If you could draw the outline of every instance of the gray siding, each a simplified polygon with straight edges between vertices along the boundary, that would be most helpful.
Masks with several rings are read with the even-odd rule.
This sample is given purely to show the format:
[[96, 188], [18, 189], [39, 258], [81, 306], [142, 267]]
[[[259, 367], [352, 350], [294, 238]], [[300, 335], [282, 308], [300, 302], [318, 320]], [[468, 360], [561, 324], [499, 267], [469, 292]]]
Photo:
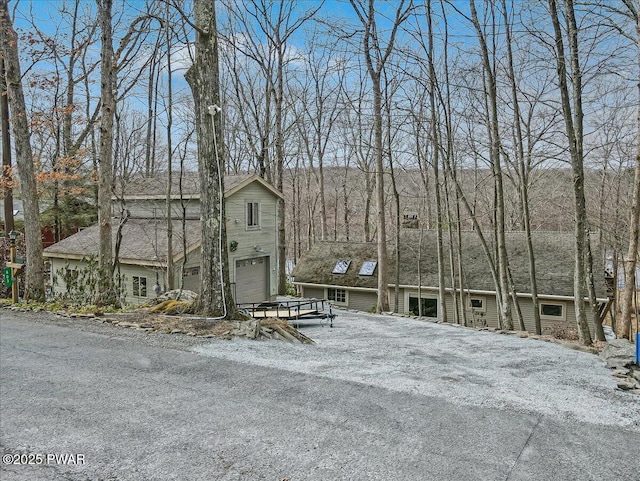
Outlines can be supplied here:
[[373, 292], [349, 291], [348, 296], [348, 306], [349, 308], [363, 311], [367, 311], [372, 309], [377, 302], [377, 293]]
[[[232, 283], [236, 283], [236, 261], [249, 259], [261, 256], [268, 256], [269, 270], [269, 296], [274, 297], [277, 293], [277, 205], [278, 199], [268, 190], [258, 183], [252, 183], [227, 199], [225, 204], [227, 221], [227, 239]], [[258, 202], [260, 206], [259, 218], [260, 222], [259, 228], [247, 228], [247, 217], [246, 206], [247, 202]], [[234, 241], [237, 245], [236, 250], [232, 252], [231, 245]]]
[[[120, 265], [120, 275], [123, 276], [124, 290], [124, 296], [123, 300], [124, 304], [134, 306], [144, 304], [155, 297], [153, 287], [156, 282], [156, 273], [159, 277], [159, 282], [162, 287], [164, 283], [163, 274], [145, 266], [127, 265]], [[51, 258], [51, 274], [52, 290], [53, 294], [60, 295], [66, 292], [66, 287], [61, 278], [61, 272], [67, 267], [72, 270], [80, 270], [86, 268], [87, 264], [83, 262], [74, 260], [67, 261], [63, 259]], [[146, 278], [146, 296], [133, 296], [133, 277], [136, 276]], [[57, 277], [57, 283], [53, 283], [54, 276]]]
[[325, 293], [324, 289], [320, 288], [312, 287], [308, 287], [304, 286], [302, 290], [301, 295], [306, 298], [312, 298], [321, 299], [325, 298]]

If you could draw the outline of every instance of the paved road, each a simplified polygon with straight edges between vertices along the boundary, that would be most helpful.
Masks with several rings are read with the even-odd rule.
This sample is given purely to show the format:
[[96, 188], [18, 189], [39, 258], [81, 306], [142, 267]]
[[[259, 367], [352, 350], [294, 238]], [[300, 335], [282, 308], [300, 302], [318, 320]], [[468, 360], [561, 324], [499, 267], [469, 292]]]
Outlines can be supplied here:
[[36, 319], [35, 314], [25, 315], [0, 310], [0, 445], [4, 454], [83, 454], [84, 465], [1, 466], [1, 480], [277, 480], [603, 480], [637, 480], [640, 476], [640, 436], [637, 431], [576, 421], [561, 422], [546, 416], [519, 413], [515, 411], [456, 405], [431, 397], [204, 356], [190, 350], [198, 341], [188, 337], [144, 333], [107, 326], [90, 326], [86, 320], [76, 322]]

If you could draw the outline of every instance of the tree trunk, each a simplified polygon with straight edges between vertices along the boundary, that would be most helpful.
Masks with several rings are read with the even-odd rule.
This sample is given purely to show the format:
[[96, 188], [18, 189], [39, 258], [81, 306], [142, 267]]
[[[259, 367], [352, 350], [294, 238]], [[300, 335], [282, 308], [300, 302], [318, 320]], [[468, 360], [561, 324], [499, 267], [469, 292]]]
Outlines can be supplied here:
[[99, 18], [102, 44], [101, 51], [101, 113], [98, 170], [98, 202], [99, 248], [98, 260], [99, 270], [99, 281], [96, 301], [97, 305], [110, 305], [116, 302], [111, 274], [113, 266], [112, 239], [112, 221], [111, 198], [113, 179], [113, 131], [115, 108], [115, 101], [116, 75], [114, 63], [113, 36], [111, 20], [112, 0], [97, 0], [99, 9]]
[[515, 129], [517, 162], [519, 171], [521, 213], [523, 228], [525, 232], [529, 270], [530, 287], [532, 298], [535, 332], [539, 336], [542, 332], [539, 309], [535, 257], [532, 240], [528, 182], [529, 178], [525, 163], [524, 140], [521, 124], [521, 114], [516, 82], [512, 48], [511, 29], [507, 7], [506, 0], [502, 0], [502, 8], [505, 25], [506, 42], [508, 69], [507, 71], [510, 83], [514, 114], [513, 119]]
[[488, 84], [486, 90], [489, 103], [489, 108], [487, 113], [488, 125], [487, 129], [491, 143], [489, 150], [495, 183], [496, 195], [496, 206], [495, 210], [496, 220], [495, 230], [496, 234], [497, 253], [496, 264], [498, 271], [498, 280], [497, 291], [500, 301], [500, 316], [504, 329], [513, 330], [513, 323], [509, 293], [508, 266], [508, 260], [506, 248], [505, 229], [505, 213], [503, 180], [501, 164], [501, 151], [497, 104], [497, 86], [493, 68], [490, 61], [487, 43], [478, 19], [474, 0], [470, 0], [470, 7], [473, 23], [480, 43], [485, 76]]
[[427, 13], [428, 33], [429, 37], [428, 44], [429, 80], [429, 93], [431, 112], [431, 137], [433, 156], [434, 187], [436, 203], [436, 223], [438, 278], [439, 289], [438, 292], [438, 318], [444, 322], [448, 322], [446, 307], [446, 291], [444, 267], [443, 238], [443, 216], [441, 194], [441, 187], [439, 171], [440, 153], [440, 147], [436, 108], [436, 75], [434, 63], [433, 29], [432, 24], [431, 1], [427, 1]]
[[30, 300], [43, 301], [45, 297], [44, 286], [44, 273], [43, 250], [40, 227], [38, 194], [30, 138], [30, 132], [22, 84], [18, 52], [18, 36], [14, 29], [9, 13], [7, 0], [0, 0], [0, 45], [5, 64], [5, 78], [7, 86], [8, 102], [11, 112], [11, 121], [13, 132], [16, 161], [20, 178], [24, 212], [26, 255], [25, 288], [24, 298]]
[[194, 97], [197, 139], [197, 151], [200, 182], [202, 239], [201, 254], [200, 292], [195, 309], [201, 315], [227, 319], [235, 317], [236, 309], [230, 286], [224, 206], [224, 173], [221, 119], [219, 108], [219, 88], [218, 49], [215, 6], [212, 0], [194, 0], [194, 21], [196, 33], [194, 62], [185, 75]]
[[569, 145], [570, 155], [573, 174], [575, 221], [574, 227], [575, 239], [574, 282], [574, 300], [579, 339], [582, 344], [591, 345], [592, 339], [587, 321], [584, 302], [586, 281], [585, 267], [587, 234], [586, 206], [584, 192], [584, 176], [582, 143], [583, 139], [582, 132], [581, 75], [578, 59], [577, 32], [572, 0], [565, 0], [566, 16], [569, 29], [570, 50], [572, 69], [572, 82], [574, 97], [574, 112], [572, 112], [569, 90], [567, 83], [567, 71], [562, 32], [558, 16], [556, 0], [549, 0], [550, 12], [555, 34], [557, 70], [562, 101], [562, 108]]
[[[622, 317], [616, 332], [618, 337], [625, 338], [629, 338], [630, 334], [631, 320], [631, 315], [633, 308], [632, 302], [636, 296], [635, 277], [637, 261], [640, 215], [640, 83], [638, 83], [638, 104], [637, 119], [636, 160], [633, 189], [631, 209], [630, 208], [629, 233], [629, 243], [627, 255], [624, 260], [625, 286], [622, 295]], [[635, 8], [629, 0], [626, 4], [636, 22], [636, 40], [638, 44], [638, 65], [640, 68], [640, 6], [636, 5]]]
[[13, 186], [12, 171], [12, 164], [10, 140], [10, 134], [9, 111], [4, 58], [0, 56], [0, 112], [1, 124], [2, 146], [2, 181], [4, 201], [4, 228], [6, 237], [14, 228]]
[[396, 33], [399, 27], [406, 19], [411, 6], [404, 8], [404, 0], [398, 2], [392, 27], [389, 36], [389, 41], [385, 49], [381, 48], [376, 22], [375, 0], [368, 0], [366, 7], [353, 0], [349, 0], [364, 28], [363, 37], [363, 53], [372, 85], [373, 95], [373, 111], [374, 151], [376, 170], [377, 229], [378, 282], [377, 286], [378, 290], [377, 313], [389, 311], [388, 265], [387, 256], [386, 221], [384, 196], [383, 133], [382, 102], [381, 75], [387, 61], [394, 47]]
[[167, 3], [166, 8], [167, 15], [165, 21], [165, 31], [167, 46], [167, 52], [166, 56], [167, 60], [167, 124], [166, 128], [167, 136], [167, 177], [166, 200], [166, 214], [167, 242], [166, 285], [166, 290], [174, 290], [175, 284], [173, 241], [173, 221], [172, 202], [171, 198], [172, 192], [173, 161], [172, 138], [173, 112], [173, 98], [171, 56], [171, 41], [169, 23], [169, 6]]

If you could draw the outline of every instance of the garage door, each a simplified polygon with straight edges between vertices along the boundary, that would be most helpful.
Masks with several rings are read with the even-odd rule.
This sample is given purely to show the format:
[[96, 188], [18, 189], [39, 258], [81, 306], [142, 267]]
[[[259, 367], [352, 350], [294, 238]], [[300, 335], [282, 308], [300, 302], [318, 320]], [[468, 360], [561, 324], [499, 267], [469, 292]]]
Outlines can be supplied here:
[[236, 286], [235, 290], [237, 303], [254, 302], [261, 302], [269, 299], [269, 257], [258, 257], [250, 259], [236, 261]]

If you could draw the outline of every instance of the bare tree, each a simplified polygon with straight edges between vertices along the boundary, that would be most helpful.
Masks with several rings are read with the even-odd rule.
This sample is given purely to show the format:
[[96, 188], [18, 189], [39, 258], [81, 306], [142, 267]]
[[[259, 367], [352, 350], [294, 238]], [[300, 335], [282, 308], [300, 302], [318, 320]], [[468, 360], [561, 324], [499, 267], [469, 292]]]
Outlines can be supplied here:
[[25, 286], [25, 298], [39, 301], [45, 299], [43, 250], [40, 227], [38, 197], [32, 151], [30, 140], [30, 131], [27, 116], [18, 51], [18, 36], [13, 26], [8, 7], [8, 0], [0, 0], [0, 46], [5, 65], [5, 79], [7, 86], [8, 103], [10, 108], [16, 159], [20, 178], [23, 201], [25, 224], [26, 263]]
[[498, 296], [501, 321], [505, 329], [513, 330], [513, 322], [511, 310], [511, 301], [509, 296], [508, 263], [505, 235], [505, 213], [503, 179], [501, 163], [500, 132], [499, 134], [497, 81], [495, 74], [495, 51], [492, 52], [494, 62], [491, 61], [487, 39], [479, 21], [474, 0], [470, 0], [471, 20], [474, 26], [480, 44], [484, 78], [486, 79], [485, 94], [485, 101], [488, 102], [487, 123], [488, 137], [490, 141], [489, 154], [495, 182], [495, 232], [497, 252], [497, 261], [499, 284]]
[[[635, 169], [633, 187], [632, 201], [629, 216], [629, 244], [626, 259], [624, 259], [625, 284], [622, 299], [622, 315], [620, 324], [617, 330], [617, 336], [624, 338], [629, 338], [630, 334], [632, 306], [633, 300], [636, 295], [636, 267], [638, 260], [638, 247], [640, 231], [639, 227], [640, 221], [640, 83], [638, 83], [638, 98], [636, 152]], [[636, 33], [635, 42], [637, 46], [637, 62], [640, 70], [640, 6], [636, 0], [622, 0], [627, 10], [626, 14], [634, 20]]]
[[116, 303], [112, 274], [113, 264], [112, 237], [112, 215], [111, 200], [113, 181], [113, 159], [114, 119], [116, 104], [115, 96], [116, 84], [116, 69], [114, 65], [113, 33], [112, 28], [112, 0], [96, 0], [98, 4], [98, 14], [101, 32], [101, 102], [100, 143], [98, 163], [98, 204], [99, 246], [98, 263], [101, 271], [97, 296], [97, 304], [109, 305]]
[[[573, 0], [565, 0], [565, 9], [564, 14], [567, 21], [571, 69], [571, 79], [572, 97], [567, 82], [567, 62], [565, 54], [564, 41], [556, 0], [549, 0], [550, 13], [555, 35], [555, 43], [557, 70], [562, 103], [562, 108], [566, 131], [569, 142], [569, 150], [573, 174], [575, 218], [574, 227], [575, 234], [574, 285], [574, 300], [578, 330], [580, 342], [586, 345], [592, 345], [592, 339], [587, 321], [584, 302], [586, 283], [585, 260], [589, 242], [584, 185], [583, 132], [582, 83], [578, 49], [577, 28]], [[573, 109], [571, 103], [573, 97]]]
[[387, 255], [386, 220], [385, 212], [383, 128], [382, 85], [382, 74], [388, 59], [393, 51], [397, 33], [400, 26], [408, 17], [413, 5], [411, 0], [405, 5], [405, 0], [398, 2], [386, 47], [382, 47], [376, 20], [375, 0], [361, 1], [349, 0], [364, 29], [362, 36], [363, 47], [362, 52], [372, 84], [373, 94], [374, 140], [374, 150], [376, 162], [376, 178], [378, 261], [378, 291], [377, 312], [384, 312], [389, 310], [388, 268]]

